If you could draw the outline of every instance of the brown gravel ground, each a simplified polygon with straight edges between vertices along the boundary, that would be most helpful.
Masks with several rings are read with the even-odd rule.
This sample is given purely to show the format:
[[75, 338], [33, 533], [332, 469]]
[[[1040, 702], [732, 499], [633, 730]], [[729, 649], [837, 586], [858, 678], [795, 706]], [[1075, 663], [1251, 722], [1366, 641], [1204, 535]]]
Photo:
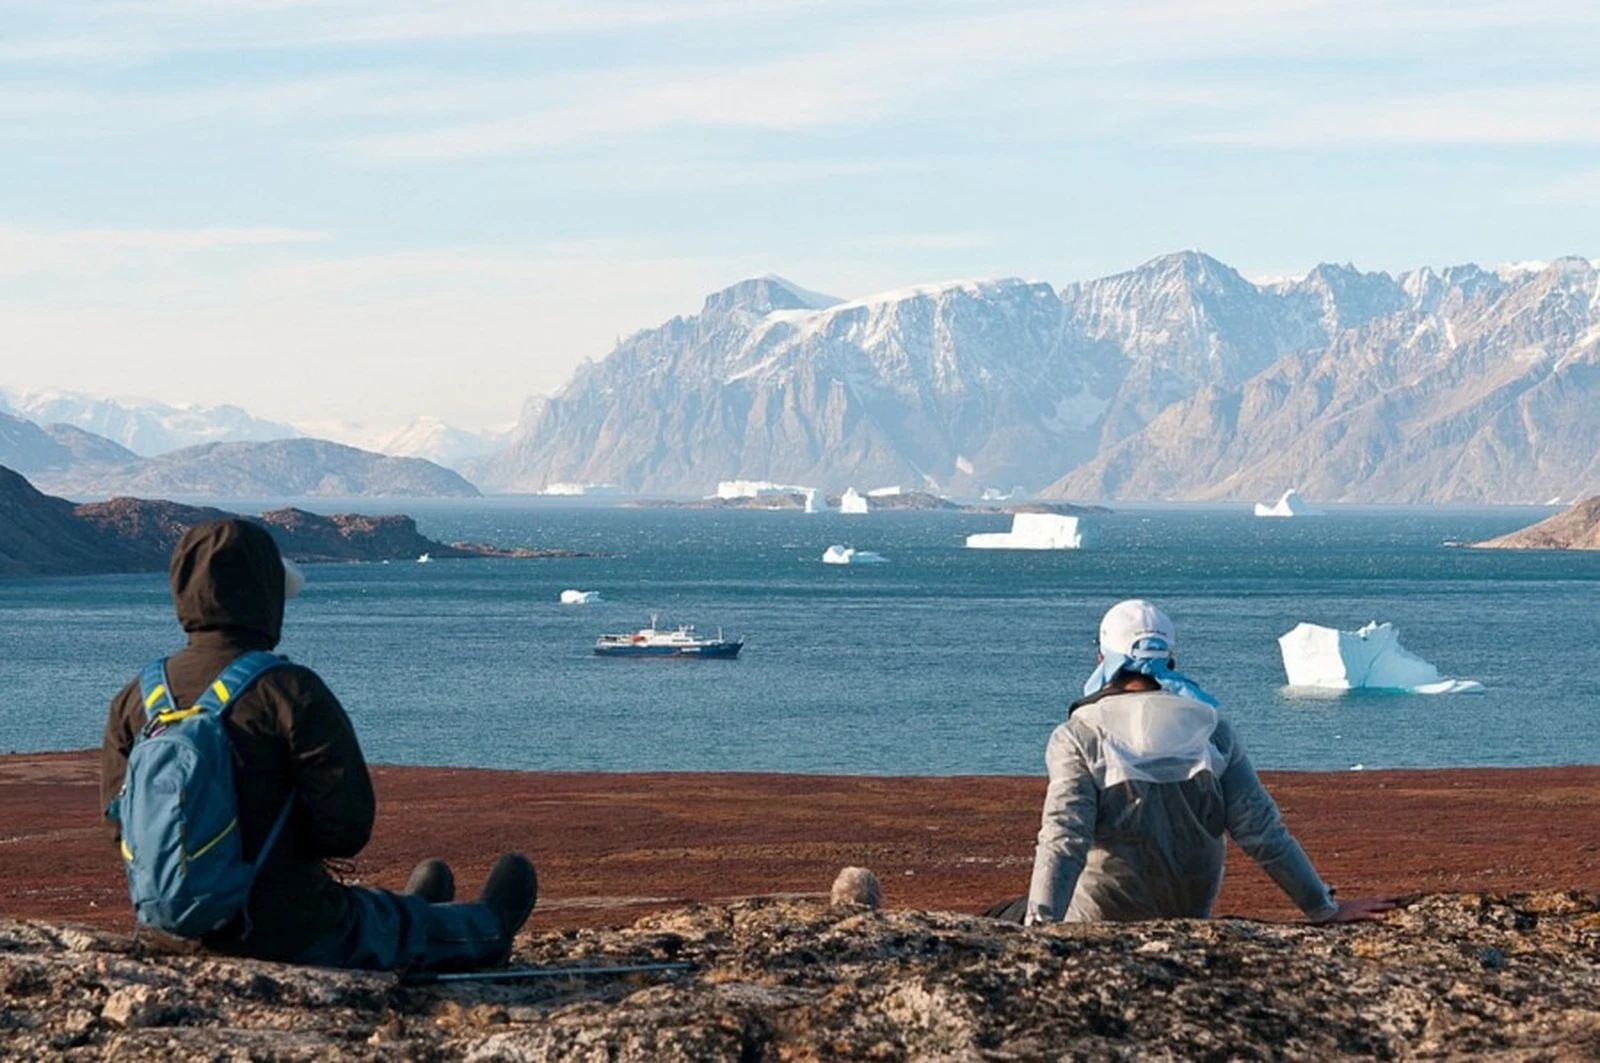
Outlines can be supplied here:
[[[1044, 781], [1033, 777], [893, 777], [678, 773], [640, 774], [521, 773], [466, 769], [379, 766], [374, 769], [380, 811], [372, 844], [344, 873], [348, 880], [399, 888], [417, 859], [438, 854], [453, 863], [464, 895], [472, 893], [495, 855], [510, 848], [526, 851], [539, 866], [542, 892], [531, 929], [627, 925], [649, 911], [747, 896], [824, 895], [837, 869], [854, 863], [877, 871], [890, 907], [973, 911], [1026, 890]], [[1600, 888], [1600, 765], [1545, 768], [1263, 774], [1265, 781], [1321, 873], [1347, 897], [1369, 893]], [[0, 756], [0, 915], [128, 929], [130, 920], [120, 869], [96, 816], [95, 757], [79, 752]], [[1288, 919], [1298, 914], [1244, 854], [1234, 851], [1217, 913]]]

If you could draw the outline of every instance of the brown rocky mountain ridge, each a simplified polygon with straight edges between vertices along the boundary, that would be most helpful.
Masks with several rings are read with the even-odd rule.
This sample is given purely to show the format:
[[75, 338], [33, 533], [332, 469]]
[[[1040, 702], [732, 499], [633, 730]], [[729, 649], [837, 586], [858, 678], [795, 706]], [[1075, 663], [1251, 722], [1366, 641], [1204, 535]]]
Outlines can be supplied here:
[[1580, 501], [1569, 509], [1530, 526], [1474, 545], [1478, 547], [1506, 549], [1561, 549], [1600, 550], [1600, 494]]
[[[80, 575], [162, 570], [184, 530], [197, 523], [238, 515], [223, 510], [166, 501], [125, 498], [80, 505], [38, 492], [23, 476], [0, 466], [0, 576]], [[426, 552], [435, 558], [486, 557], [529, 557], [565, 555], [567, 551], [524, 548], [505, 549], [469, 543], [442, 544], [418, 533], [414, 519], [401, 515], [371, 516], [359, 514], [318, 515], [289, 507], [249, 517], [271, 531], [284, 555], [299, 562], [409, 560]]]

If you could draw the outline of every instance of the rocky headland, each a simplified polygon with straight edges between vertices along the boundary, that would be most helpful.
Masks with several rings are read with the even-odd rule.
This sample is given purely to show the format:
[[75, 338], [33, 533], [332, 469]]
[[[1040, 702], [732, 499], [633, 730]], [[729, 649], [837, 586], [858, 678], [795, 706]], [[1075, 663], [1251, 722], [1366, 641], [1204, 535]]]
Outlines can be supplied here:
[[558, 977], [409, 987], [392, 975], [299, 969], [248, 961], [160, 953], [119, 934], [29, 922], [0, 923], [0, 1055], [22, 1058], [408, 1059], [657, 1061], [873, 1059], [877, 1060], [1592, 1059], [1600, 1055], [1600, 892], [1576, 890], [1546, 893], [1434, 895], [1410, 898], [1382, 924], [1322, 928], [1231, 919], [1029, 929], [971, 915], [764, 899], [683, 908], [648, 916], [625, 928], [525, 935], [512, 962], [541, 967], [686, 962], [690, 969], [608, 978]]
[[[172, 550], [185, 529], [198, 523], [237, 515], [223, 510], [160, 500], [122, 498], [80, 505], [40, 493], [23, 476], [0, 466], [0, 576], [75, 575], [164, 570]], [[305, 562], [409, 560], [426, 553], [434, 558], [574, 556], [572, 551], [544, 548], [506, 548], [462, 542], [446, 544], [421, 536], [413, 519], [405, 515], [317, 514], [286, 507], [246, 518], [265, 525], [286, 557]]]
[[1477, 547], [1503, 549], [1600, 550], [1600, 494], [1580, 501], [1567, 510], [1527, 527], [1493, 539], [1472, 544]]

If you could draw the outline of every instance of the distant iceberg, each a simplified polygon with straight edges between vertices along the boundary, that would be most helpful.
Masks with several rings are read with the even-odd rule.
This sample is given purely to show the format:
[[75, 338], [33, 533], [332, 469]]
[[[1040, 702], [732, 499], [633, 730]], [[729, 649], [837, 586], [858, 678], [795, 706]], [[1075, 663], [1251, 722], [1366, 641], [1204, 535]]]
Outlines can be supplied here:
[[886, 563], [888, 559], [877, 553], [870, 551], [857, 550], [851, 547], [839, 545], [832, 545], [825, 552], [822, 558], [823, 563], [830, 564], [859, 564]]
[[1077, 517], [1046, 513], [1016, 513], [1010, 532], [980, 533], [967, 536], [966, 543], [967, 548], [990, 549], [1079, 549], [1084, 543]]
[[1318, 516], [1318, 512], [1309, 508], [1295, 489], [1288, 489], [1275, 505], [1256, 504], [1254, 509], [1255, 517], [1295, 517]]
[[567, 589], [560, 592], [560, 603], [568, 605], [583, 605], [595, 603], [602, 601], [600, 593], [596, 591], [586, 591], [575, 589]]
[[557, 482], [548, 484], [537, 492], [539, 495], [565, 497], [612, 496], [620, 494], [620, 488], [614, 483], [591, 483]]
[[804, 487], [767, 481], [739, 480], [719, 481], [715, 497], [726, 500], [754, 499], [799, 494], [809, 490]]
[[869, 512], [867, 498], [859, 494], [853, 487], [848, 487], [841, 498], [840, 509], [841, 514], [865, 514]]
[[1333, 690], [1367, 689], [1419, 694], [1482, 693], [1482, 683], [1471, 680], [1441, 678], [1436, 667], [1401, 647], [1396, 630], [1388, 623], [1371, 622], [1354, 633], [1302, 622], [1278, 639], [1289, 686]]
[[417, 563], [431, 563], [432, 561], [431, 554], [427, 552], [424, 552], [416, 558]]
[[828, 508], [825, 497], [820, 490], [813, 488], [808, 488], [805, 493], [805, 501], [804, 512], [810, 514], [827, 512]]

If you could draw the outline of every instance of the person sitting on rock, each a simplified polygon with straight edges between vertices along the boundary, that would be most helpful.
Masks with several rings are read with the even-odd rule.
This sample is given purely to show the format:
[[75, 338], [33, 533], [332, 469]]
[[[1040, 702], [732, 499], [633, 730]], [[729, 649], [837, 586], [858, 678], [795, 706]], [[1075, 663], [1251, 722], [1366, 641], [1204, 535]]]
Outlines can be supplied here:
[[[327, 860], [354, 857], [370, 840], [376, 803], [366, 763], [349, 717], [316, 672], [285, 662], [268, 669], [225, 704], [223, 723], [234, 757], [233, 778], [244, 861], [254, 861], [281, 818], [282, 828], [264, 854], [243, 913], [200, 938], [204, 947], [217, 952], [307, 965], [371, 969], [463, 969], [503, 962], [535, 904], [538, 886], [532, 861], [511, 852], [494, 863], [476, 903], [454, 903], [454, 876], [441, 860], [419, 864], [404, 893], [340, 884], [323, 865]], [[231, 519], [196, 525], [184, 534], [171, 559], [169, 582], [188, 645], [164, 662], [173, 706], [192, 706], [230, 663], [248, 650], [271, 650], [279, 642], [286, 598], [300, 590], [299, 570], [285, 564], [270, 533], [253, 522]], [[122, 791], [130, 751], [147, 722], [141, 683], [136, 680], [117, 693], [110, 706], [100, 765], [101, 806], [110, 810]], [[120, 841], [119, 821], [110, 819], [114, 841]]]
[[1154, 604], [1138, 599], [1119, 602], [1105, 614], [1099, 630], [1099, 664], [1047, 745], [1046, 760], [1049, 777], [1029, 894], [1024, 905], [997, 906], [991, 913], [1033, 924], [1209, 916], [1222, 881], [1227, 834], [1254, 859], [1312, 922], [1346, 922], [1379, 918], [1393, 903], [1387, 898], [1335, 901], [1262, 785], [1234, 730], [1218, 714], [1215, 699], [1176, 669], [1174, 623]]

